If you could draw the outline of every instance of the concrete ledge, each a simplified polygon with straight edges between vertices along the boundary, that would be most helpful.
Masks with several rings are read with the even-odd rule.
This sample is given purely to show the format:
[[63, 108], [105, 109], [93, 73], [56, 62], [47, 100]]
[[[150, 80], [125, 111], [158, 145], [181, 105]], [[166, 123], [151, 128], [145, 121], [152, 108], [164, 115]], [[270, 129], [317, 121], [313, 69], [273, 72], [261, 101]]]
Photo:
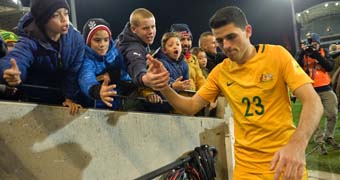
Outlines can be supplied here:
[[82, 179], [87, 180], [110, 180], [114, 179], [125, 180], [132, 179], [174, 161], [185, 152], [191, 150], [196, 146], [200, 145], [200, 139], [199, 134], [206, 131], [224, 124], [223, 120], [219, 119], [173, 115], [166, 115], [128, 112], [121, 112], [101, 110], [85, 109], [75, 116], [69, 115], [66, 108], [33, 104], [6, 102], [0, 102], [0, 176], [0, 180], [15, 179], [44, 179], [54, 180], [67, 179], [78, 180]]

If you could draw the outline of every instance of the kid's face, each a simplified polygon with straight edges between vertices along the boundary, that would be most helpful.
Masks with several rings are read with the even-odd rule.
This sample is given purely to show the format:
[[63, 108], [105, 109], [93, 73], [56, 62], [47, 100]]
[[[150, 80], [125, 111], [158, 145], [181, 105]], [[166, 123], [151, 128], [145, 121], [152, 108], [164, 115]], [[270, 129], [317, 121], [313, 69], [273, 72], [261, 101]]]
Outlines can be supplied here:
[[181, 43], [179, 39], [175, 37], [171, 37], [171, 39], [170, 37], [166, 43], [165, 42], [165, 47], [163, 49], [165, 54], [169, 56], [169, 57], [173, 59], [178, 60], [181, 54], [182, 50]]
[[205, 68], [207, 64], [207, 57], [205, 52], [201, 51], [197, 54], [198, 61], [199, 61], [200, 68]]
[[61, 9], [56, 10], [49, 20], [45, 26], [45, 30], [54, 34], [65, 34], [68, 32], [69, 26], [69, 14], [68, 10], [64, 8], [59, 8]]
[[154, 17], [150, 18], [141, 18], [139, 21], [139, 25], [137, 26], [131, 26], [131, 31], [137, 35], [143, 42], [149, 45], [151, 45], [153, 42], [156, 34], [156, 30], [155, 19]]
[[108, 50], [110, 41], [110, 37], [108, 32], [104, 30], [98, 30], [93, 36], [90, 43], [91, 50], [92, 48], [97, 54], [102, 56], [106, 55], [106, 54]]

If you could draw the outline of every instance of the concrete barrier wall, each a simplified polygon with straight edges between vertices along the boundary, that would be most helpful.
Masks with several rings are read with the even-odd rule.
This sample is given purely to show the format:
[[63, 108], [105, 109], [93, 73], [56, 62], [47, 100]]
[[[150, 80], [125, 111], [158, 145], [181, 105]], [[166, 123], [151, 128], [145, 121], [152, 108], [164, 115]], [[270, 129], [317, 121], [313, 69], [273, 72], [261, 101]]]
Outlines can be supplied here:
[[0, 102], [0, 179], [55, 180], [127, 180], [132, 179], [172, 162], [184, 153], [201, 144], [199, 134], [224, 124], [223, 120], [219, 119], [196, 117], [126, 112], [86, 109], [74, 117], [69, 115], [66, 108], [33, 104], [6, 102]]

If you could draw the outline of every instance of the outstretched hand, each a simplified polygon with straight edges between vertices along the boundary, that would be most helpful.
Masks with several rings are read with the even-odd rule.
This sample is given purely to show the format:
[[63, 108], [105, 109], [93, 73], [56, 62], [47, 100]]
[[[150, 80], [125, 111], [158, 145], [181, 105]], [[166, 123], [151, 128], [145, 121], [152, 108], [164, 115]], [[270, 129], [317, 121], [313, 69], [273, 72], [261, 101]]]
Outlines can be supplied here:
[[150, 55], [148, 53], [147, 58], [147, 62], [149, 66], [147, 73], [142, 77], [142, 78], [144, 85], [145, 85], [157, 91], [159, 91], [165, 88], [168, 84], [170, 77], [169, 73], [160, 61], [157, 60]]
[[116, 86], [115, 84], [111, 85], [109, 85], [110, 79], [106, 73], [104, 76], [104, 78], [103, 83], [102, 83], [100, 91], [100, 97], [103, 102], [109, 107], [112, 107], [112, 103], [114, 100], [115, 99], [111, 97], [118, 95], [117, 94], [117, 92], [113, 89], [117, 87]]
[[176, 81], [172, 83], [172, 87], [173, 89], [181, 91], [188, 90], [190, 89], [190, 80], [182, 80], [183, 78], [183, 76], [181, 76], [175, 80]]
[[146, 97], [146, 101], [152, 103], [158, 103], [162, 104], [163, 103], [163, 99], [157, 94], [155, 93], [153, 93], [151, 94]]
[[4, 70], [3, 77], [6, 81], [9, 86], [18, 86], [21, 82], [21, 77], [20, 79], [21, 72], [18, 67], [15, 59], [12, 58], [10, 61], [11, 65], [11, 68]]

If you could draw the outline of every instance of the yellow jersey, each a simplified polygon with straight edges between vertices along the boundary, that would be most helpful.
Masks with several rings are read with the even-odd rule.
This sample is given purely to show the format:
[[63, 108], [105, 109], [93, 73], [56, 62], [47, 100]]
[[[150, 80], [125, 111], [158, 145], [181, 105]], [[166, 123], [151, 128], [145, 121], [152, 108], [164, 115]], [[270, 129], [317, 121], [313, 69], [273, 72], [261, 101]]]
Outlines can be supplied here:
[[216, 66], [208, 76], [205, 84], [198, 90], [198, 95], [209, 102], [213, 102], [222, 91], [232, 109], [234, 118], [235, 142], [235, 153], [236, 167], [240, 168], [248, 172], [263, 173], [274, 173], [269, 170], [273, 154], [288, 142], [295, 129], [293, 122], [292, 113], [288, 92], [288, 88], [293, 91], [304, 84], [313, 82], [287, 50], [280, 46], [274, 45], [261, 44], [258, 48], [255, 56], [243, 64], [238, 64], [227, 58], [221, 63]]

